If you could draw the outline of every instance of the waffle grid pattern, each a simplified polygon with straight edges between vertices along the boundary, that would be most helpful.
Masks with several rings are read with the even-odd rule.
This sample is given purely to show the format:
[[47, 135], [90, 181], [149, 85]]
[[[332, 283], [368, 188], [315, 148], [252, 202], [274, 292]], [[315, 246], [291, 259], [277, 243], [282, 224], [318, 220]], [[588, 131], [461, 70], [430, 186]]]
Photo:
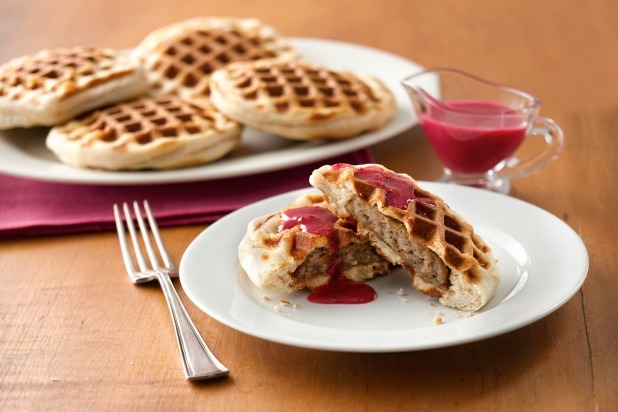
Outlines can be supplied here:
[[228, 31], [212, 29], [213, 30], [194, 30], [163, 45], [162, 52], [154, 61], [150, 67], [152, 71], [160, 73], [163, 78], [169, 81], [176, 81], [183, 86], [189, 88], [197, 86], [201, 78], [208, 76], [216, 70], [232, 62], [255, 60], [266, 58], [276, 57], [275, 53], [264, 47], [264, 40], [251, 36], [246, 35], [237, 30]]
[[269, 64], [253, 65], [241, 65], [239, 69], [233, 71], [229, 74], [245, 99], [250, 101], [267, 99], [272, 101], [273, 107], [280, 113], [305, 109], [313, 110], [350, 108], [355, 112], [361, 114], [367, 110], [371, 101], [377, 101], [368, 86], [354, 76], [340, 73], [320, 67], [301, 64], [294, 62], [273, 62]]
[[[487, 256], [488, 247], [473, 231], [472, 227], [456, 216], [447, 213], [444, 206], [440, 206], [443, 202], [430, 193], [422, 190], [417, 185], [414, 192], [419, 198], [431, 200], [433, 204], [424, 200], [408, 202], [408, 209], [398, 214], [403, 213], [402, 220], [406, 219], [410, 222], [411, 234], [416, 241], [425, 245], [440, 243], [445, 244], [445, 254], [444, 258], [448, 264], [458, 270], [465, 270], [469, 268], [470, 259], [474, 259], [483, 269], [487, 269], [491, 264]], [[367, 198], [384, 198], [383, 190], [355, 177], [355, 186], [366, 193], [360, 197]], [[367, 195], [368, 185], [376, 192]]]
[[69, 140], [82, 140], [87, 134], [92, 139], [108, 142], [117, 142], [128, 143], [133, 141], [143, 146], [160, 138], [178, 138], [185, 134], [192, 135], [203, 133], [210, 129], [216, 129], [216, 120], [208, 110], [196, 105], [173, 96], [163, 98], [155, 99], [144, 98], [129, 102], [120, 104], [93, 112], [80, 118], [91, 133], [86, 134], [83, 130], [74, 130], [69, 136]]
[[487, 248], [473, 232], [470, 226], [462, 223], [459, 219], [445, 212], [442, 208], [419, 202], [412, 202], [407, 215], [413, 220], [412, 232], [415, 237], [427, 244], [431, 243], [436, 239], [443, 239], [446, 245], [446, 250], [445, 257], [449, 264], [458, 269], [462, 268], [470, 257], [477, 261], [481, 267], [487, 268], [490, 264], [485, 255]]
[[9, 96], [16, 100], [22, 97], [20, 92], [31, 92], [36, 91], [46, 93], [59, 91], [67, 94], [78, 89], [78, 78], [84, 78], [84, 83], [89, 83], [86, 78], [99, 79], [104, 79], [110, 76], [115, 64], [116, 57], [102, 49], [94, 46], [88, 47], [78, 47], [47, 50], [25, 58], [21, 59], [19, 64], [8, 64], [0, 70], [0, 96]]

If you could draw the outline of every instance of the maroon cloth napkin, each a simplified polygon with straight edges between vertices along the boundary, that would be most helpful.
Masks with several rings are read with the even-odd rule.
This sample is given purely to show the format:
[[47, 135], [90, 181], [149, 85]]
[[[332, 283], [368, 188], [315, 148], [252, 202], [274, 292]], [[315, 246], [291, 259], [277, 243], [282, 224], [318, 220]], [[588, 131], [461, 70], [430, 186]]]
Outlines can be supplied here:
[[112, 204], [148, 199], [160, 226], [175, 226], [213, 222], [228, 213], [255, 201], [292, 190], [309, 186], [308, 179], [312, 171], [321, 165], [342, 162], [356, 164], [374, 162], [370, 151], [365, 149], [315, 163], [274, 172], [220, 180], [172, 184], [133, 186], [100, 186], [54, 183], [26, 179], [0, 174], [0, 237], [64, 234], [115, 230]]

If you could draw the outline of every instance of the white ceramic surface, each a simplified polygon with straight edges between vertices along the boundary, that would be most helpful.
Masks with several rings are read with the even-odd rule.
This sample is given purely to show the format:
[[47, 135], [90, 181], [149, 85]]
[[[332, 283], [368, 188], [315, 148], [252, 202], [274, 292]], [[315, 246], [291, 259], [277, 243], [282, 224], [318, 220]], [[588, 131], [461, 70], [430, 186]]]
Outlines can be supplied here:
[[[570, 299], [582, 285], [588, 271], [588, 255], [584, 244], [571, 228], [555, 216], [535, 206], [511, 197], [473, 188], [420, 181], [421, 186], [440, 196], [455, 210], [470, 222], [494, 251], [503, 278], [495, 295], [483, 309], [471, 315], [441, 305], [434, 299], [420, 294], [412, 289], [407, 275], [400, 269], [384, 277], [368, 282], [379, 293], [375, 302], [359, 305], [321, 305], [308, 302], [306, 291], [291, 294], [264, 292], [253, 285], [238, 263], [237, 248], [249, 221], [258, 216], [276, 212], [306, 190], [283, 194], [242, 208], [211, 225], [192, 242], [181, 260], [180, 281], [190, 299], [207, 314], [226, 325], [242, 332], [271, 341], [307, 348], [357, 352], [388, 352], [417, 350], [455, 345], [499, 335], [527, 325], [553, 312]], [[299, 307], [280, 305], [279, 299], [284, 299]], [[433, 324], [436, 317], [443, 319], [443, 324]], [[271, 300], [263, 300], [265, 294]]]

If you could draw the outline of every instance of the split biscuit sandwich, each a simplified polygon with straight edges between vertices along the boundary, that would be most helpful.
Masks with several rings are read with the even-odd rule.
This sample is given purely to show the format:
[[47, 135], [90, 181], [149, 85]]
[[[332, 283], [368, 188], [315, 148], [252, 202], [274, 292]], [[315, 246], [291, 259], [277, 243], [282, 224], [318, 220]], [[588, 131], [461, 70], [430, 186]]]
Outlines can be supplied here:
[[357, 235], [354, 223], [337, 217], [329, 211], [322, 195], [317, 193], [302, 196], [279, 212], [254, 219], [248, 225], [246, 233], [239, 245], [238, 252], [239, 261], [253, 283], [264, 290], [293, 292], [305, 289], [313, 289], [327, 284], [335, 278], [340, 277], [355, 282], [363, 282], [378, 275], [384, 275], [390, 271], [390, 264], [376, 252], [371, 244]]
[[425, 294], [438, 298], [441, 303], [465, 311], [475, 311], [484, 306], [492, 297], [500, 281], [500, 275], [491, 249], [466, 221], [449, 207], [442, 199], [423, 189], [408, 175], [396, 173], [380, 165], [373, 164], [361, 165], [336, 164], [323, 166], [313, 172], [309, 183], [323, 193], [329, 208], [339, 217], [357, 222], [358, 234], [372, 243], [378, 252], [392, 264], [401, 266], [411, 275], [413, 287]]

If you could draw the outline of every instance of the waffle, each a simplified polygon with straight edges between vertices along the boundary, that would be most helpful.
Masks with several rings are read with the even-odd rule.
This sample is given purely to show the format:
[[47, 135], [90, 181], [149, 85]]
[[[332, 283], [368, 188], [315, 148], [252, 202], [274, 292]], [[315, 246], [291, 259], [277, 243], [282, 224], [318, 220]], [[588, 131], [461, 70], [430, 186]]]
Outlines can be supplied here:
[[231, 64], [213, 74], [211, 80], [211, 97], [216, 107], [230, 117], [246, 125], [265, 132], [292, 139], [302, 140], [350, 138], [363, 132], [379, 129], [392, 119], [396, 110], [394, 98], [390, 90], [374, 77], [358, 75], [349, 72], [332, 70], [305, 62], [269, 60]]
[[76, 47], [47, 50], [14, 59], [0, 66], [0, 129], [6, 129], [15, 127], [52, 126], [66, 121], [79, 114], [97, 107], [136, 97], [146, 92], [147, 84], [141, 67], [125, 52], [93, 46]]
[[[357, 236], [354, 225], [331, 214], [326, 208], [323, 196], [319, 194], [309, 194], [301, 197], [277, 213], [257, 218], [249, 223], [246, 234], [239, 245], [238, 254], [241, 265], [253, 282], [262, 289], [289, 292], [305, 289], [314, 289], [329, 282], [333, 275], [329, 270], [335, 255], [342, 259], [341, 274], [346, 278], [357, 282], [361, 282], [381, 274], [386, 274], [390, 268], [388, 262], [378, 255], [370, 244]], [[285, 219], [281, 216], [284, 212], [303, 207], [316, 207], [332, 217], [334, 222], [332, 227], [334, 234], [331, 239], [327, 236], [310, 233], [297, 226], [280, 230]]]
[[175, 96], [167, 96], [158, 99], [142, 98], [93, 111], [63, 125], [52, 128], [47, 137], [46, 145], [64, 163], [79, 167], [112, 170], [168, 169], [192, 166], [212, 161], [225, 155], [236, 146], [240, 138], [241, 126], [217, 112], [207, 99], [188, 100]]
[[200, 17], [190, 19], [161, 28], [148, 35], [136, 49], [136, 53], [144, 63], [151, 87], [151, 95], [162, 95], [172, 93], [178, 93], [191, 96], [195, 95], [202, 96], [209, 94], [208, 82], [211, 74], [216, 70], [232, 62], [255, 60], [267, 58], [289, 58], [298, 56], [292, 46], [278, 33], [271, 27], [256, 19], [249, 19], [214, 17]]
[[364, 165], [356, 166], [340, 164], [332, 166], [328, 165], [315, 170], [310, 177], [310, 183], [324, 193], [330, 207], [339, 217], [357, 219], [359, 235], [369, 239], [383, 256], [393, 264], [400, 265], [411, 275], [413, 287], [425, 294], [439, 298], [441, 303], [461, 310], [474, 311], [484, 306], [493, 295], [499, 283], [500, 277], [491, 249], [462, 217], [457, 214], [440, 198], [420, 188], [412, 178], [403, 174], [397, 174], [379, 165]]

